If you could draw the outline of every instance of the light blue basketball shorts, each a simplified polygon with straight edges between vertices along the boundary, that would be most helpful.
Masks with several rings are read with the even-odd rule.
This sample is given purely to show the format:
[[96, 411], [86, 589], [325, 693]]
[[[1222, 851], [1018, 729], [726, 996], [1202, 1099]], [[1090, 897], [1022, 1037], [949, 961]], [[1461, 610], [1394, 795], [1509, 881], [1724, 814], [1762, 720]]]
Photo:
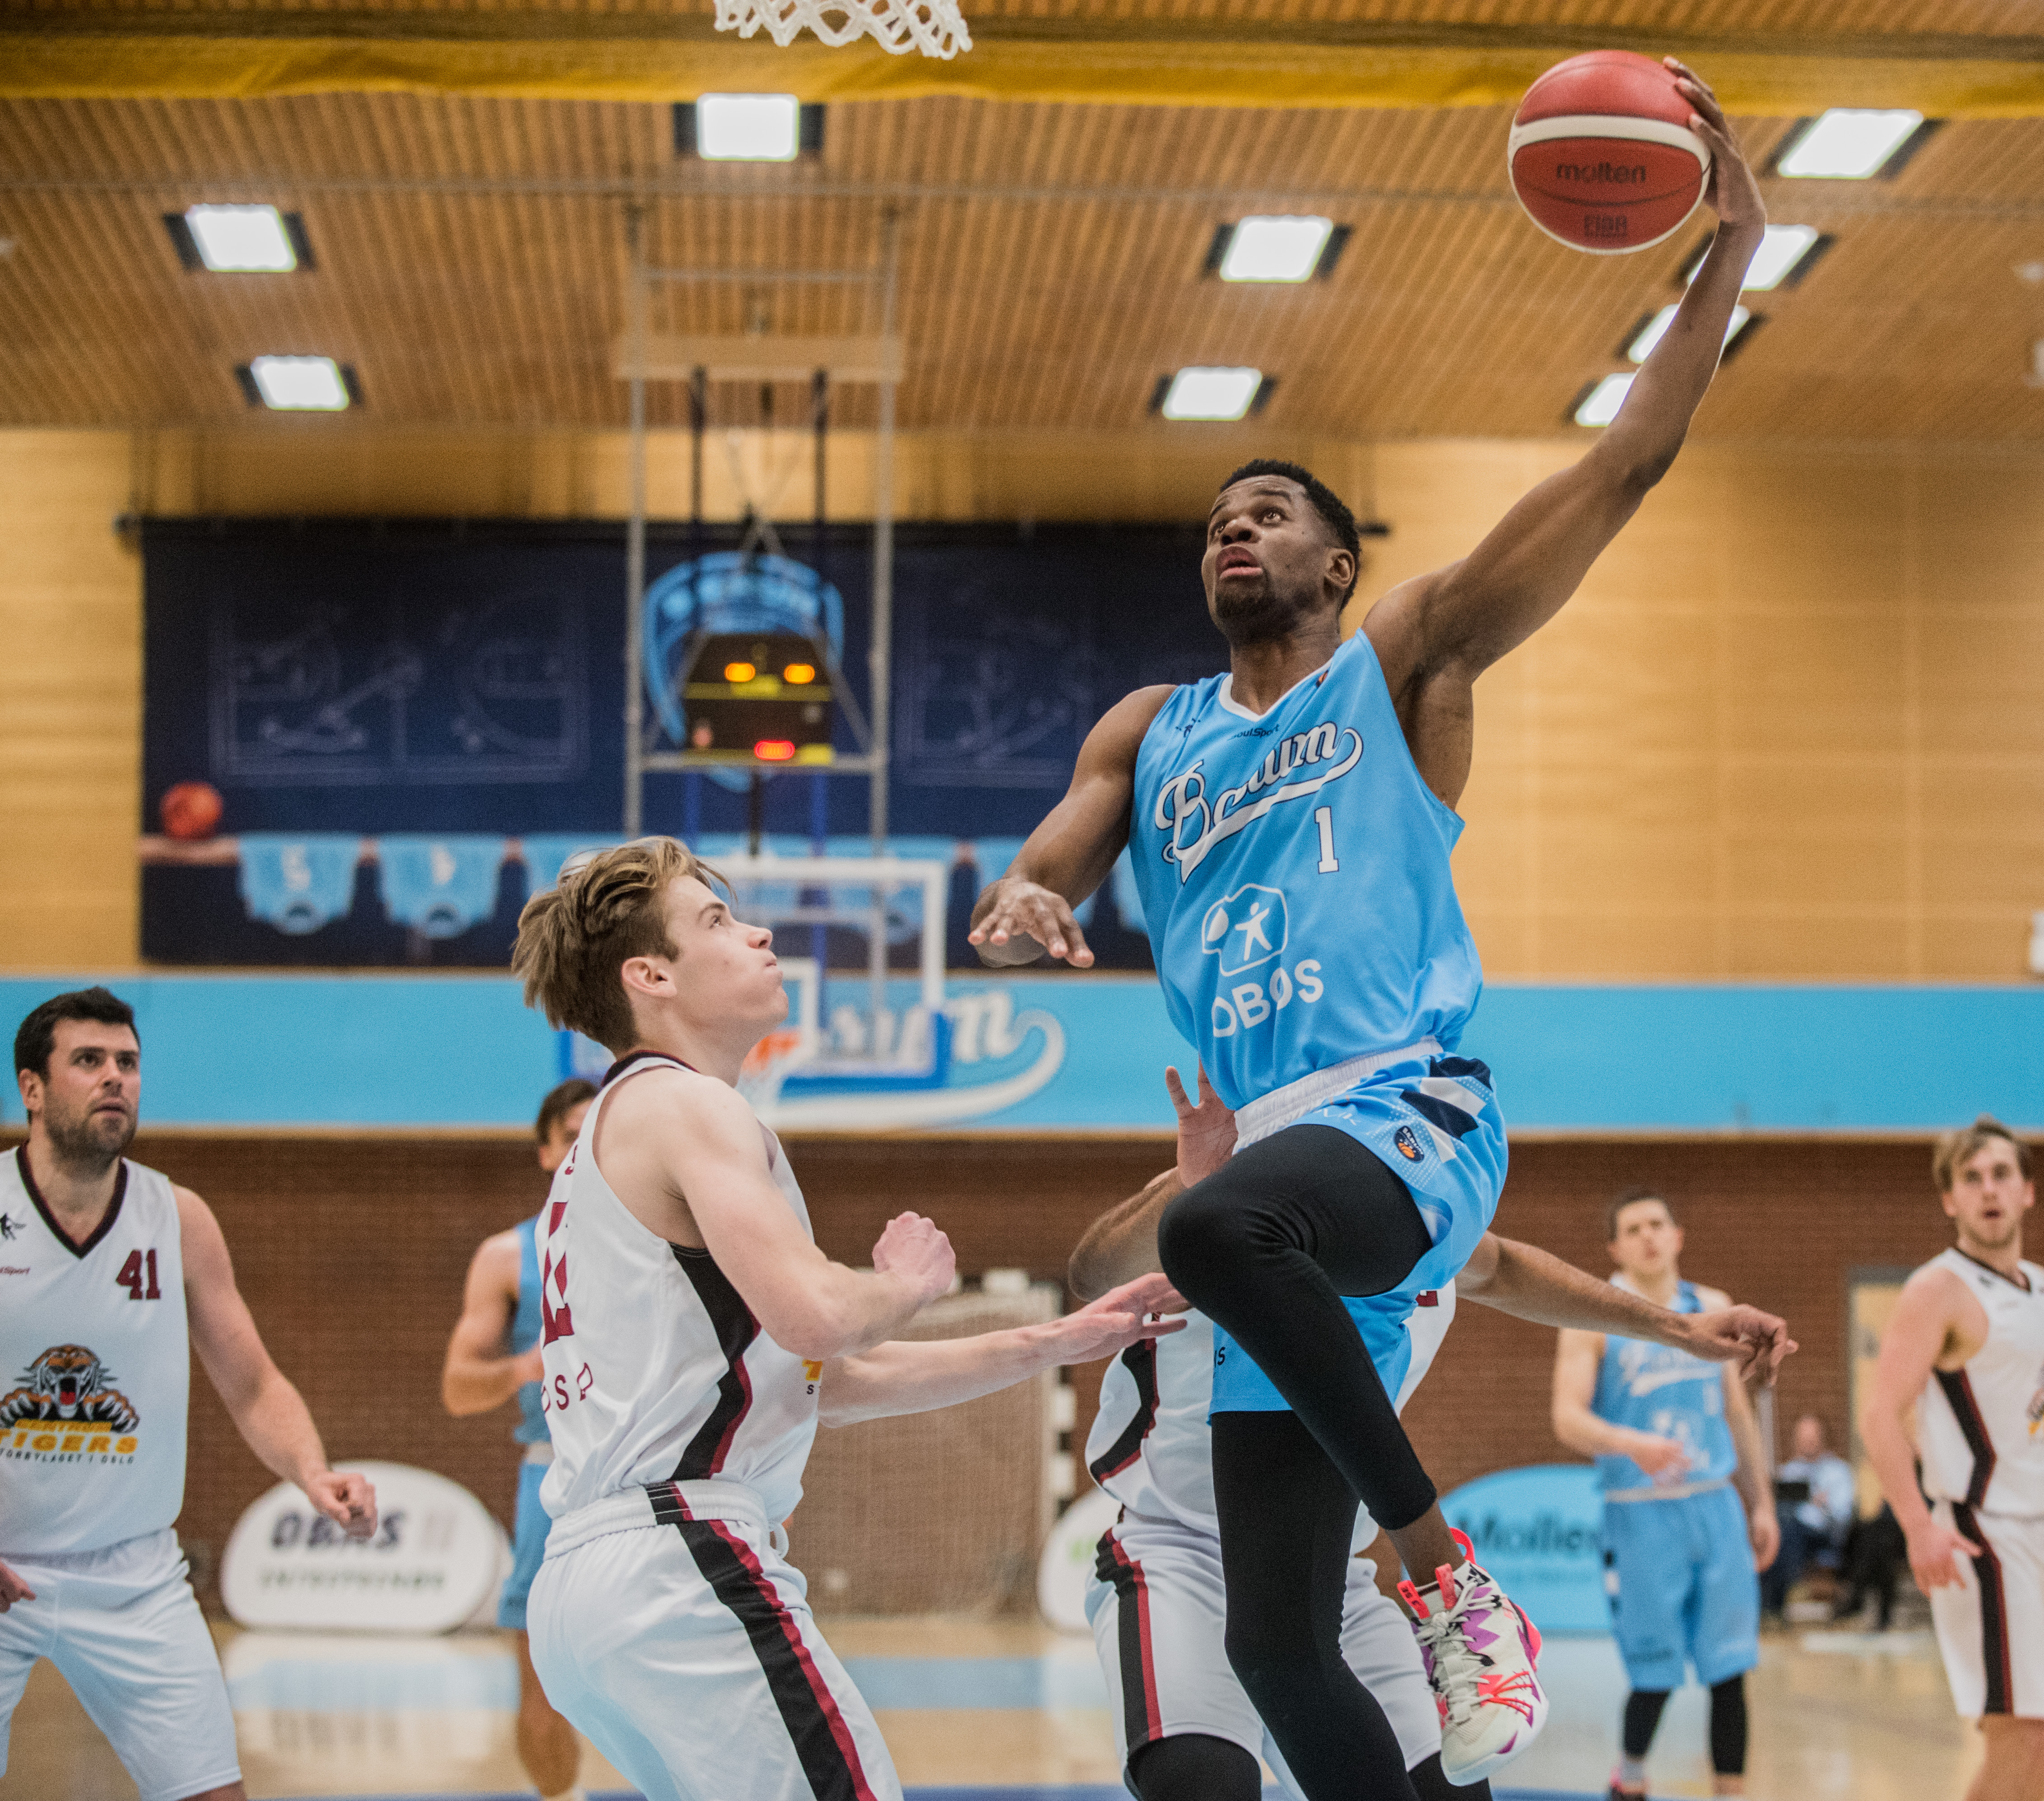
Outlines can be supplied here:
[[543, 1561], [551, 1519], [540, 1502], [540, 1491], [550, 1466], [544, 1462], [528, 1461], [521, 1464], [513, 1535], [513, 1567], [500, 1593], [498, 1621], [499, 1626], [521, 1631], [526, 1630], [528, 1592]]
[[1637, 1690], [1665, 1692], [1683, 1684], [1685, 1662], [1694, 1665], [1698, 1682], [1708, 1687], [1755, 1667], [1758, 1661], [1759, 1586], [1742, 1503], [1728, 1482], [1698, 1493], [1671, 1499], [1606, 1503], [1604, 1518], [1605, 1578], [1615, 1636], [1631, 1684]]
[[[1354, 1138], [1404, 1181], [1430, 1231], [1434, 1245], [1397, 1287], [1379, 1295], [1344, 1300], [1389, 1395], [1399, 1395], [1412, 1357], [1408, 1324], [1420, 1296], [1450, 1285], [1490, 1226], [1507, 1172], [1508, 1140], [1488, 1068], [1476, 1058], [1447, 1054], [1429, 1040], [1407, 1049], [1349, 1061], [1289, 1086], [1238, 1110], [1238, 1150], [1294, 1125], [1329, 1125]], [[1290, 1410], [1277, 1387], [1216, 1323], [1212, 1412]]]

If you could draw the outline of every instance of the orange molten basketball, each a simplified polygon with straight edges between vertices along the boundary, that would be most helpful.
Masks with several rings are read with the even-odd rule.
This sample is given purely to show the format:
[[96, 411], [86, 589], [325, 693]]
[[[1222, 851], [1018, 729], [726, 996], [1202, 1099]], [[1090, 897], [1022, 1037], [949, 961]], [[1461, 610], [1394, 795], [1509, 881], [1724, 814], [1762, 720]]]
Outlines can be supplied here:
[[1712, 160], [1708, 147], [1687, 125], [1694, 110], [1663, 63], [1630, 52], [1598, 52], [1572, 57], [1546, 72], [1530, 87], [1515, 117], [1508, 144], [1510, 176], [1515, 192], [1533, 221], [1546, 234], [1573, 248], [1600, 254], [1629, 253], [1661, 242], [1677, 231], [1699, 203]]
[[217, 789], [207, 783], [194, 781], [177, 783], [164, 792], [159, 805], [164, 833], [171, 838], [181, 840], [202, 840], [211, 836], [218, 825], [223, 811], [223, 799]]

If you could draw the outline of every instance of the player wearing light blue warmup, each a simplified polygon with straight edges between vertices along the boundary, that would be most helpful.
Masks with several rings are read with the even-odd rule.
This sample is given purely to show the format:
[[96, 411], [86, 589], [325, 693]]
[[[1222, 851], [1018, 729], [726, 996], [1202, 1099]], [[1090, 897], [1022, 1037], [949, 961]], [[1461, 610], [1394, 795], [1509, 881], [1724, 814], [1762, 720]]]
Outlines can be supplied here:
[[1230, 476], [1209, 515], [1202, 572], [1208, 613], [1228, 643], [1228, 673], [1189, 687], [1139, 689], [1110, 710], [1087, 736], [1068, 793], [977, 907], [970, 938], [989, 963], [1093, 960], [1072, 912], [1130, 849], [1166, 1001], [1237, 1119], [1243, 1145], [1228, 1165], [1169, 1202], [1158, 1226], [1164, 1272], [1216, 1328], [1211, 1441], [1231, 1665], [1310, 1801], [1412, 1798], [1394, 1733], [1340, 1656], [1339, 1603], [1358, 1499], [1388, 1531], [1412, 1580], [1408, 1599], [1443, 1720], [1443, 1769], [1466, 1782], [1525, 1748], [1545, 1718], [1532, 1626], [1453, 1536], [1389, 1399], [1416, 1295], [1450, 1282], [1488, 1226], [1505, 1168], [1504, 1135], [1488, 1069], [1458, 1045], [1481, 989], [1477, 956], [1455, 901], [1449, 860], [1473, 755], [1475, 678], [1554, 617], [1673, 461], [1715, 371], [1726, 326], [1765, 224], [1759, 190], [1716, 101], [1689, 71], [1670, 63], [1714, 155], [1708, 194], [1720, 223], [1704, 263], [1613, 422], [1580, 462], [1536, 487], [1464, 560], [1393, 587], [1348, 634], [1341, 627], [1361, 569], [1359, 533], [1347, 506], [1303, 468], [1260, 459]]
[[[445, 1405], [456, 1416], [485, 1411], [515, 1399], [521, 1414], [513, 1437], [526, 1449], [520, 1468], [513, 1539], [514, 1565], [500, 1595], [498, 1624], [517, 1634], [521, 1685], [517, 1741], [521, 1760], [541, 1797], [582, 1799], [576, 1781], [580, 1742], [572, 1726], [548, 1701], [532, 1665], [526, 1634], [527, 1595], [544, 1558], [550, 1520], [538, 1497], [551, 1460], [551, 1443], [540, 1399], [540, 1274], [535, 1249], [536, 1216], [485, 1241], [473, 1258], [466, 1283], [463, 1314], [451, 1339], [442, 1380]], [[595, 1087], [576, 1078], [559, 1084], [545, 1096], [535, 1122], [537, 1160], [550, 1177], [574, 1144]]]
[[[1645, 1795], [1645, 1757], [1669, 1692], [1682, 1684], [1687, 1664], [1712, 1694], [1710, 1740], [1716, 1795], [1743, 1795], [1748, 1725], [1742, 1675], [1758, 1662], [1759, 1572], [1772, 1561], [1780, 1542], [1765, 1457], [1753, 1409], [1739, 1380], [1683, 1350], [1613, 1335], [1570, 1330], [1560, 1334], [1554, 1382], [1554, 1431], [1565, 1445], [1595, 1458], [1604, 1499], [1604, 1558], [1613, 1626], [1632, 1689], [1624, 1711], [1620, 1761], [1609, 1792], [1627, 1799]], [[1616, 1283], [1647, 1300], [1687, 1314], [1730, 1307], [1727, 1296], [1681, 1280], [1678, 1266], [1683, 1234], [1666, 1200], [1644, 1189], [1620, 1195], [1608, 1209], [1608, 1234]]]

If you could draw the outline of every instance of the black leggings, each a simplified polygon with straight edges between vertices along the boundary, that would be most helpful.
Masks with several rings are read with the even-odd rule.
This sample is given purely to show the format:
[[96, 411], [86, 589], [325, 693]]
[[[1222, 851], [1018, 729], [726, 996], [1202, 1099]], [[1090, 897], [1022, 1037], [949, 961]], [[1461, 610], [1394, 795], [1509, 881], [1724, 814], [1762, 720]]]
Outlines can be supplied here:
[[[1742, 1674], [1713, 1685], [1710, 1691], [1710, 1751], [1714, 1772], [1720, 1776], [1743, 1776], [1746, 1768], [1749, 1735], [1748, 1711]], [[1669, 1695], [1668, 1691], [1635, 1691], [1628, 1696], [1624, 1714], [1622, 1741], [1625, 1756], [1635, 1761], [1644, 1759]]]
[[[1262, 1780], [1257, 1758], [1234, 1742], [1203, 1734], [1184, 1734], [1153, 1741], [1139, 1749], [1130, 1758], [1129, 1776], [1139, 1801], [1262, 1801]], [[1486, 1780], [1462, 1788], [1448, 1784], [1437, 1753], [1408, 1772], [1420, 1801], [1493, 1801]]]

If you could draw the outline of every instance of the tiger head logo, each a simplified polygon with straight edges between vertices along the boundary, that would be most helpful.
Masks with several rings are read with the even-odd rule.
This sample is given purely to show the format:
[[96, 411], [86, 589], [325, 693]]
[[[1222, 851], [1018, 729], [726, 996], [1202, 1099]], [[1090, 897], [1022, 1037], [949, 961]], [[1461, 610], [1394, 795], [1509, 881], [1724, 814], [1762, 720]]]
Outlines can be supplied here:
[[87, 1346], [63, 1344], [50, 1349], [34, 1360], [24, 1374], [23, 1384], [0, 1399], [0, 1426], [23, 1419], [106, 1425], [124, 1433], [133, 1430], [140, 1416], [127, 1399], [111, 1386], [113, 1374]]

